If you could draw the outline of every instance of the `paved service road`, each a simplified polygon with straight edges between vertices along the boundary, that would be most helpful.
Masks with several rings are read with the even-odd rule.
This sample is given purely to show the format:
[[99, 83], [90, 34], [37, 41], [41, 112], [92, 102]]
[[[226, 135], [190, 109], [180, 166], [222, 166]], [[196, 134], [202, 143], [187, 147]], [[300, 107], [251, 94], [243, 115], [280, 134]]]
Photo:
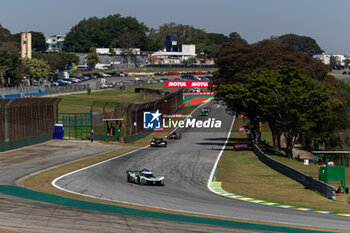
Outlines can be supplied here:
[[[182, 139], [168, 142], [168, 148], [147, 148], [90, 168], [71, 174], [60, 179], [55, 183], [60, 187], [75, 192], [100, 198], [168, 209], [245, 219], [292, 224], [298, 225], [342, 229], [350, 229], [350, 222], [348, 217], [336, 216], [285, 209], [250, 203], [219, 196], [210, 192], [207, 187], [207, 181], [219, 153], [225, 142], [233, 118], [225, 112], [225, 108], [211, 102], [207, 104], [212, 110], [209, 116], [223, 121], [223, 127], [221, 131], [211, 130], [204, 131], [197, 129], [186, 129], [182, 131]], [[126, 170], [132, 169], [139, 170], [146, 168], [157, 174], [165, 175], [166, 186], [143, 186], [126, 182]], [[200, 108], [193, 115], [197, 118]]]

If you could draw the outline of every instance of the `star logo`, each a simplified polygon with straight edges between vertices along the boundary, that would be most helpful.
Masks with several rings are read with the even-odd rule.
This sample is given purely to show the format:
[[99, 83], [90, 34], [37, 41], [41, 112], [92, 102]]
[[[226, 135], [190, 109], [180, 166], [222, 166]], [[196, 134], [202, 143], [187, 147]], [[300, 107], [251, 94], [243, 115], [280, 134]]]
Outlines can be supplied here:
[[143, 128], [146, 129], [159, 129], [161, 126], [161, 114], [158, 109], [157, 111], [147, 111], [143, 112]]
[[159, 113], [159, 111], [158, 109], [155, 113], [151, 113], [151, 114], [153, 117], [151, 121], [152, 122], [157, 119], [159, 119], [157, 118], [163, 114]]

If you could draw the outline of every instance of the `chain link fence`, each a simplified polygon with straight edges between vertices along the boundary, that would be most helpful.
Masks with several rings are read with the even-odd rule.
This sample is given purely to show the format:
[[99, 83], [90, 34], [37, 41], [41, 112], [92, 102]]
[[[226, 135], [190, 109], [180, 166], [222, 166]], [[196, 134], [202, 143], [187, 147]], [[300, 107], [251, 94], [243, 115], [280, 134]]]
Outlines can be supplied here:
[[88, 89], [89, 85], [87, 84], [81, 84], [79, 85], [66, 86], [50, 87], [46, 87], [46, 93], [47, 95], [54, 94], [69, 93], [73, 92], [86, 91]]

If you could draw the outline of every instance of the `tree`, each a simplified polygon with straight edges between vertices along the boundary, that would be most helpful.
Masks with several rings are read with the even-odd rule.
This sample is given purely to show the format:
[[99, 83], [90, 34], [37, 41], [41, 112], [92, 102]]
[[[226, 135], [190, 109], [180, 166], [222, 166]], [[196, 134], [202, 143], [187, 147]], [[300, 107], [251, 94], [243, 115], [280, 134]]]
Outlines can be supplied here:
[[128, 33], [142, 34], [142, 39], [138, 45], [140, 48], [144, 48], [146, 45], [146, 32], [148, 29], [143, 23], [139, 23], [136, 18], [130, 17], [123, 17], [119, 14], [115, 14], [107, 17], [99, 18], [95, 17], [87, 19], [81, 21], [71, 29], [69, 33], [66, 35], [64, 45], [64, 51], [71, 52], [74, 50], [76, 52], [88, 52], [91, 47], [97, 47], [108, 48], [116, 37], [123, 34]]
[[197, 51], [205, 52], [206, 53], [207, 51], [208, 35], [204, 30], [195, 28], [195, 27], [189, 25], [177, 24], [173, 22], [172, 23], [160, 25], [158, 29], [151, 29], [148, 35], [148, 42], [150, 50], [157, 50], [165, 48], [166, 35], [174, 35], [176, 41], [180, 44], [195, 44]]
[[237, 43], [229, 42], [223, 44], [218, 52], [214, 55], [214, 60], [219, 69], [215, 74], [215, 82], [220, 83], [231, 83], [240, 82], [244, 83], [246, 79], [246, 75], [253, 72], [257, 72], [268, 69], [275, 69], [276, 66], [281, 65], [288, 67], [295, 67], [302, 73], [313, 78], [323, 81], [331, 82], [335, 82], [334, 77], [328, 75], [330, 68], [321, 62], [314, 59], [306, 54], [299, 51], [292, 45], [273, 40], [264, 40], [255, 44]]
[[299, 134], [311, 127], [316, 127], [320, 119], [330, 119], [334, 117], [334, 110], [340, 107], [342, 103], [339, 99], [335, 98], [337, 91], [334, 85], [322, 82], [302, 74], [296, 68], [288, 68], [280, 66], [277, 70], [266, 70], [258, 72], [254, 72], [248, 75], [245, 83], [228, 84], [222, 85], [216, 90], [216, 97], [225, 101], [229, 109], [247, 113], [254, 128], [257, 129], [259, 121], [268, 121], [274, 137], [274, 143], [283, 134], [286, 140], [286, 151], [287, 157], [292, 158], [292, 150], [296, 139]]
[[312, 56], [316, 54], [321, 54], [324, 52], [316, 42], [316, 40], [310, 37], [297, 35], [295, 34], [287, 34], [277, 37], [274, 38], [274, 39], [281, 42], [289, 43], [295, 46], [300, 51]]
[[23, 63], [29, 68], [29, 78], [31, 82], [40, 78], [49, 76], [51, 72], [51, 68], [47, 62], [41, 59], [37, 59], [33, 58], [34, 59], [23, 59]]
[[[180, 44], [195, 44], [196, 46], [197, 54], [201, 55], [202, 53], [206, 56], [211, 57], [213, 53], [218, 51], [222, 43], [226, 42], [233, 41], [237, 42], [238, 40], [231, 39], [223, 34], [217, 33], [208, 33], [201, 29], [196, 28], [190, 25], [177, 24], [173, 22], [171, 23], [162, 25], [157, 29], [150, 29], [148, 34], [147, 43], [149, 50], [156, 50], [163, 49], [165, 46], [166, 35], [174, 35], [176, 40]], [[237, 32], [236, 34], [237, 38], [240, 38], [238, 42], [244, 42]]]
[[189, 58], [182, 63], [186, 64], [194, 64], [198, 61], [197, 60], [195, 57], [191, 57]]
[[344, 67], [345, 69], [349, 69], [350, 59], [349, 57], [346, 57], [343, 62], [344, 62]]
[[[40, 52], [44, 52], [48, 49], [47, 48], [46, 40], [42, 32], [40, 32], [30, 31], [32, 39], [32, 50], [35, 51]], [[20, 47], [21, 37], [21, 33], [18, 33], [13, 35], [13, 40], [17, 45], [19, 49]]]
[[330, 64], [331, 66], [340, 65], [340, 63], [336, 56], [332, 55], [331, 57], [330, 55]]
[[96, 48], [90, 48], [90, 53], [86, 56], [87, 62], [91, 71], [92, 70], [96, 67], [95, 66], [99, 61], [99, 60], [98, 56], [96, 52]]
[[9, 30], [1, 26], [1, 23], [0, 25], [0, 45], [3, 42], [8, 42], [13, 40], [12, 34], [11, 34]]
[[230, 41], [235, 42], [243, 43], [247, 43], [246, 40], [245, 40], [236, 32], [231, 32], [229, 35], [229, 37]]
[[0, 74], [1, 86], [3, 86], [1, 87], [14, 85], [18, 83], [19, 75], [19, 68], [21, 63], [18, 52], [5, 48], [0, 48]]
[[130, 59], [133, 52], [133, 49], [139, 45], [141, 40], [143, 39], [143, 34], [137, 33], [125, 33], [117, 36], [114, 41], [122, 50], [122, 54], [126, 56], [127, 62], [129, 64], [131, 62]]
[[61, 52], [59, 53], [50, 53], [46, 54], [35, 52], [33, 52], [33, 58], [39, 59], [43, 59], [44, 60], [50, 65], [52, 71], [53, 70], [62, 70], [66, 69], [66, 67], [70, 65], [79, 63], [79, 57], [76, 55], [72, 53]]

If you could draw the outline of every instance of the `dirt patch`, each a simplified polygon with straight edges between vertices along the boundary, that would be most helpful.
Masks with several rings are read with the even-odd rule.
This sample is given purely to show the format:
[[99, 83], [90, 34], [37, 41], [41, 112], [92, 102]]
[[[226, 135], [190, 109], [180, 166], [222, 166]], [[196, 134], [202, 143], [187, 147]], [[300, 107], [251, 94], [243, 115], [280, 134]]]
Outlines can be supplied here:
[[0, 229], [0, 233], [20, 233], [18, 232], [7, 230]]

